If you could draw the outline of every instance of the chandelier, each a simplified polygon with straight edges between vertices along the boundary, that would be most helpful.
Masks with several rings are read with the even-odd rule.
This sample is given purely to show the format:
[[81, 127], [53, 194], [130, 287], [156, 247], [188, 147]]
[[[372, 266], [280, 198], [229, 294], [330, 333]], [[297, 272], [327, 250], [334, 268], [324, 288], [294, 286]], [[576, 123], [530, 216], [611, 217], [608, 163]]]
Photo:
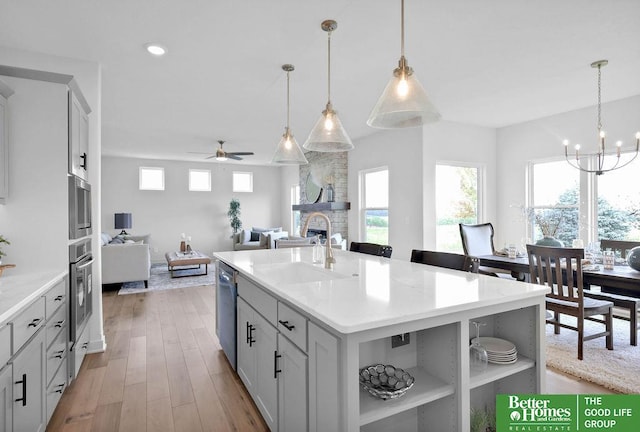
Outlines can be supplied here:
[[629, 164], [637, 157], [640, 146], [640, 131], [635, 134], [635, 154], [624, 161], [621, 158], [623, 141], [617, 141], [615, 150], [607, 152], [605, 144], [606, 132], [602, 130], [601, 111], [601, 67], [608, 65], [608, 60], [600, 60], [591, 63], [591, 68], [598, 68], [597, 80], [598, 88], [597, 116], [598, 120], [597, 127], [599, 140], [597, 153], [580, 153], [581, 145], [575, 144], [575, 156], [570, 156], [568, 151], [569, 141], [565, 139], [563, 142], [565, 149], [565, 158], [570, 165], [582, 171], [598, 175], [621, 168]]

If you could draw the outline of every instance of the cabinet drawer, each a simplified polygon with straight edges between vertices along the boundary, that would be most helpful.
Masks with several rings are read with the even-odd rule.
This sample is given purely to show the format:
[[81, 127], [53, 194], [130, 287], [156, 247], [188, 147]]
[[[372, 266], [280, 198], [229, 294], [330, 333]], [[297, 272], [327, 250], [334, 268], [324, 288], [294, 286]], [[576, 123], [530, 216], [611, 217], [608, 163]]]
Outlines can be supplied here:
[[44, 325], [45, 309], [45, 301], [44, 297], [41, 297], [29, 306], [25, 308], [23, 312], [16, 316], [11, 322], [12, 326], [13, 340], [12, 352], [13, 354], [17, 353], [27, 340], [39, 330]]
[[275, 326], [277, 325], [277, 321], [278, 303], [276, 299], [257, 286], [242, 277], [238, 277], [238, 294], [270, 323]]
[[45, 309], [46, 313], [46, 319], [49, 320], [57, 310], [60, 306], [64, 304], [66, 300], [66, 277], [60, 281], [45, 294], [46, 301], [46, 305]]
[[63, 363], [57, 371], [54, 378], [51, 381], [47, 388], [46, 395], [46, 406], [47, 422], [51, 417], [67, 385], [67, 369], [66, 356]]
[[66, 362], [66, 359], [68, 351], [67, 347], [68, 347], [66, 332], [61, 332], [51, 345], [47, 351], [46, 360], [46, 368], [47, 372], [46, 379], [46, 383], [50, 382], [61, 363]]
[[0, 368], [6, 364], [11, 356], [11, 328], [7, 325], [2, 325], [0, 328]]
[[277, 326], [279, 331], [296, 345], [303, 351], [307, 352], [307, 320], [300, 314], [281, 302], [278, 302], [278, 322]]
[[56, 337], [63, 329], [67, 330], [67, 312], [66, 307], [62, 307], [57, 310], [54, 316], [47, 320], [46, 329], [46, 346], [49, 347], [52, 343]]

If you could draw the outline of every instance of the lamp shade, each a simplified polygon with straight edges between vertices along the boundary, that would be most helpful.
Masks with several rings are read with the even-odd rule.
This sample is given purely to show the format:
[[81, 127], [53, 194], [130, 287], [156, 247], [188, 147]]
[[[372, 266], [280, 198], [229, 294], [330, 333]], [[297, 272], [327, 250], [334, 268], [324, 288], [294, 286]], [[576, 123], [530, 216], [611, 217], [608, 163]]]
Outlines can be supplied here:
[[287, 127], [277, 146], [276, 150], [272, 159], [272, 163], [283, 164], [307, 164], [308, 162], [302, 150], [298, 144], [295, 138], [291, 133], [288, 127]]
[[322, 114], [311, 131], [303, 147], [308, 150], [322, 152], [340, 152], [350, 150], [354, 148], [351, 140], [347, 134], [336, 112], [332, 108], [331, 103], [328, 103]]
[[367, 124], [372, 127], [385, 129], [414, 127], [438, 121], [442, 117], [435, 107], [429, 100], [423, 87], [410, 68], [406, 67], [406, 69], [398, 68], [394, 70], [394, 75], [390, 80], [370, 114]]
[[115, 214], [114, 225], [115, 229], [130, 229], [132, 226], [132, 214], [130, 213], [117, 213]]

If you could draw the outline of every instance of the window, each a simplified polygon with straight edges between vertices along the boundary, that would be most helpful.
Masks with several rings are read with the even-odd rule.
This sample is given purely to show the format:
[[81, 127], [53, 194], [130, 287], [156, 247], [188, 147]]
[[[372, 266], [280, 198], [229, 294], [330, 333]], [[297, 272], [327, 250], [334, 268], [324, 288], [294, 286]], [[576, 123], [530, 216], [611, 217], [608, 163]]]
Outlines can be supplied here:
[[565, 160], [558, 161], [534, 163], [530, 165], [530, 202], [526, 214], [528, 222], [527, 233], [528, 239], [521, 239], [522, 243], [540, 240], [544, 235], [549, 235], [562, 241], [569, 248], [574, 240], [580, 237], [580, 171], [568, 165]]
[[[292, 210], [291, 217], [291, 230], [294, 235], [299, 235], [301, 228], [301, 212], [297, 210]], [[291, 196], [290, 194], [291, 205], [296, 205], [300, 203], [300, 185], [292, 185], [291, 188]]]
[[640, 190], [637, 185], [637, 178], [640, 171], [640, 159], [636, 159], [624, 168], [608, 172], [600, 176], [596, 176], [597, 182], [597, 235], [598, 239], [607, 239], [636, 241], [640, 240]]
[[239, 172], [233, 171], [233, 192], [253, 192], [253, 172]]
[[360, 172], [360, 180], [361, 202], [362, 215], [361, 220], [362, 227], [363, 241], [368, 242], [386, 245], [389, 241], [389, 221], [388, 212], [389, 192], [388, 169], [385, 167]]
[[164, 168], [156, 167], [139, 167], [139, 190], [165, 190], [164, 177]]
[[210, 170], [189, 169], [189, 191], [211, 191], [211, 174]]
[[437, 164], [435, 176], [436, 180], [436, 250], [462, 253], [463, 251], [458, 223], [475, 224], [480, 220], [480, 202], [481, 168], [473, 166], [462, 166], [454, 163], [448, 164]]

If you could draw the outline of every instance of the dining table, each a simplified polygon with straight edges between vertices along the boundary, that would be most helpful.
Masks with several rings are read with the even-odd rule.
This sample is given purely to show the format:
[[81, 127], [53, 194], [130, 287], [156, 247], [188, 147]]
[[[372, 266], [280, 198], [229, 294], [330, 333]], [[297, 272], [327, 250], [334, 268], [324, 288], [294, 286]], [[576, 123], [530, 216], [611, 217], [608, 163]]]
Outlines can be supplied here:
[[[616, 265], [611, 269], [605, 269], [602, 264], [583, 268], [583, 279], [586, 290], [593, 285], [600, 286], [602, 292], [617, 294], [640, 298], [640, 272], [626, 265]], [[513, 258], [506, 256], [493, 254], [478, 256], [481, 266], [503, 269], [522, 276], [518, 279], [529, 281], [529, 261], [526, 255]]]

